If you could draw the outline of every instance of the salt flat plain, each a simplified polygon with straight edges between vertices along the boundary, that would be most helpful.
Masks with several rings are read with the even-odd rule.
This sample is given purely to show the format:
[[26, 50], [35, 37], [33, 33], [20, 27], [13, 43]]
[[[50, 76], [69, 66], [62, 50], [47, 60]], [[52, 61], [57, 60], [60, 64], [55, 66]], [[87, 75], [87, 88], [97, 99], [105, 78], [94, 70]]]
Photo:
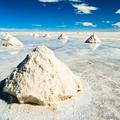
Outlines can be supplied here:
[[38, 45], [43, 45], [43, 44], [47, 46], [55, 52], [56, 56], [64, 62], [79, 78], [81, 82], [82, 86], [82, 90], [78, 95], [71, 99], [60, 103], [52, 108], [45, 107], [41, 106], [37, 106], [25, 104], [15, 104], [17, 103], [8, 104], [5, 97], [4, 99], [1, 93], [0, 97], [0, 120], [46, 120], [97, 120], [120, 120], [120, 32], [96, 32], [96, 33], [102, 42], [100, 45], [93, 45], [84, 43], [84, 41], [93, 33], [89, 32], [66, 32], [69, 38], [67, 42], [63, 43], [57, 39], [61, 32], [49, 32], [52, 38], [45, 38], [41, 37], [47, 32], [40, 32], [40, 37], [31, 37], [29, 32], [15, 32], [11, 34], [17, 37], [24, 45], [24, 47], [19, 49], [10, 49], [0, 46], [0, 81], [7, 77], [18, 64], [24, 59], [26, 55], [32, 51], [32, 49]]

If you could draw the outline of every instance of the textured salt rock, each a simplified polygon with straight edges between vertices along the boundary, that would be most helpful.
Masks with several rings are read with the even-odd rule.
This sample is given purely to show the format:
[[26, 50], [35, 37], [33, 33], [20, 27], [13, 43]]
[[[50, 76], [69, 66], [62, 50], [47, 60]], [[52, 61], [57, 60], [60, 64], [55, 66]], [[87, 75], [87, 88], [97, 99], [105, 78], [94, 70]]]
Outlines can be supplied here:
[[44, 46], [38, 46], [40, 47], [35, 48], [31, 54], [27, 55], [27, 57], [17, 66], [16, 70], [15, 70], [11, 73], [10, 77], [6, 79], [5, 87], [4, 88], [5, 92], [7, 92], [12, 95], [17, 97], [20, 103], [31, 103], [43, 105], [47, 105], [56, 103], [59, 101], [71, 98], [73, 96], [78, 92], [80, 91], [80, 83], [78, 79], [66, 65], [58, 59], [56, 58], [54, 54], [51, 50]]
[[100, 39], [98, 38], [96, 34], [94, 34], [90, 36], [85, 42], [86, 43], [101, 43]]
[[8, 33], [6, 33], [2, 32], [0, 35], [0, 39], [4, 41], [3, 46], [8, 47], [19, 47], [17, 46], [22, 47], [23, 46], [22, 42], [21, 42], [16, 38]]

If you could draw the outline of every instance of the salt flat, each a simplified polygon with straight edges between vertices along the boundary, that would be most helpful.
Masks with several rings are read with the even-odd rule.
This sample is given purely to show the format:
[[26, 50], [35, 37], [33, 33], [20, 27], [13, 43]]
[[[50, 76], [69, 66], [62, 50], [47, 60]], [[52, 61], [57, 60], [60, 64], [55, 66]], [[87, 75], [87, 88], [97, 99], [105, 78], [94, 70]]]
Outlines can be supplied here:
[[0, 96], [0, 120], [46, 120], [97, 120], [120, 120], [120, 33], [116, 32], [105, 32], [97, 32], [98, 37], [102, 40], [101, 44], [97, 46], [98, 48], [94, 49], [96, 46], [92, 46], [89, 44], [85, 44], [84, 41], [93, 33], [87, 32], [82, 32], [78, 33], [74, 32], [66, 32], [69, 38], [67, 43], [63, 43], [56, 38], [61, 34], [58, 31], [57, 33], [53, 32], [49, 33], [51, 36], [51, 38], [45, 38], [41, 37], [45, 34], [45, 32], [38, 33], [42, 36], [38, 38], [35, 38], [29, 35], [29, 32], [24, 33], [24, 32], [19, 33], [11, 33], [19, 39], [24, 45], [24, 47], [19, 49], [8, 49], [0, 46], [0, 81], [7, 77], [18, 64], [24, 59], [26, 55], [32, 51], [32, 49], [38, 45], [43, 45], [43, 44], [47, 46], [54, 51], [57, 57], [61, 60], [79, 77], [82, 84], [82, 90], [79, 95], [69, 100], [62, 102], [58, 105], [53, 106], [53, 108], [49, 108], [47, 107], [24, 104], [15, 104], [17, 103], [9, 104], [7, 103], [5, 98], [2, 97], [2, 93]]

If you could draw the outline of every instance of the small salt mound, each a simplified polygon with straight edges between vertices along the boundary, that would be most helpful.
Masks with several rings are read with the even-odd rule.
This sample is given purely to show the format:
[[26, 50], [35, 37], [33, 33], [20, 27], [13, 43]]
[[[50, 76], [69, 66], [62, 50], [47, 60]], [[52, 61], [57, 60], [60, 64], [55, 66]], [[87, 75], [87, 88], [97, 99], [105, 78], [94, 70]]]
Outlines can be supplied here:
[[58, 102], [59, 101], [71, 98], [73, 96], [78, 92], [80, 91], [80, 83], [78, 79], [66, 65], [57, 58], [56, 58], [54, 54], [51, 50], [44, 46], [40, 46], [36, 48], [35, 48], [31, 54], [27, 55], [27, 57], [17, 66], [16, 70], [13, 71], [8, 79], [6, 79], [5, 87], [4, 88], [5, 92], [7, 92], [18, 98], [19, 102], [22, 103], [30, 103], [44, 105], [53, 104]]
[[42, 37], [47, 38], [49, 38], [52, 37], [48, 34], [46, 34]]
[[57, 38], [60, 40], [64, 39], [68, 39], [68, 36], [64, 33], [62, 34]]
[[22, 47], [23, 46], [22, 42], [19, 41], [19, 40], [8, 33], [1, 33], [0, 35], [0, 39], [4, 41], [3, 46], [8, 47]]
[[32, 38], [34, 35], [34, 33], [29, 33], [29, 34]]
[[67, 42], [68, 38], [68, 36], [64, 33], [62, 34], [57, 38], [61, 41], [61, 42], [65, 44]]
[[40, 37], [39, 33], [33, 33], [33, 37], [35, 38], [39, 38]]
[[98, 38], [96, 34], [94, 34], [90, 36], [85, 42], [86, 43], [101, 43], [100, 39]]

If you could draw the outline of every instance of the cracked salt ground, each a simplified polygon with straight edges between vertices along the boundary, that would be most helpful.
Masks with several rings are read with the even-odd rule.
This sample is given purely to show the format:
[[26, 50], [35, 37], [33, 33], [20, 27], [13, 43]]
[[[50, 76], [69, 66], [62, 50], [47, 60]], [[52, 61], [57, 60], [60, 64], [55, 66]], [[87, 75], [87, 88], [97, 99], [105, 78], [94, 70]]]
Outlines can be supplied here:
[[[0, 98], [0, 120], [22, 120], [20, 119], [29, 120], [66, 120], [119, 120], [120, 118], [120, 51], [119, 47], [120, 41], [115, 40], [104, 40], [102, 44], [93, 52], [87, 45], [83, 43], [85, 39], [80, 39], [73, 36], [64, 46], [56, 39], [49, 41], [36, 41], [35, 45], [38, 44], [43, 44], [45, 43], [48, 47], [53, 48], [55, 53], [58, 58], [68, 65], [71, 70], [78, 76], [80, 76], [80, 78], [83, 89], [78, 96], [76, 96], [68, 101], [64, 101], [54, 108], [48, 108], [39, 106], [35, 106], [24, 104], [25, 105], [13, 104], [9, 105], [4, 101]], [[2, 76], [0, 76], [0, 80], [3, 80], [6, 76], [10, 74], [13, 68], [20, 62], [21, 62], [28, 52], [29, 53], [33, 49], [34, 45], [32, 47], [32, 44], [25, 36], [22, 42], [23, 42], [28, 40], [30, 42], [26, 42], [25, 46], [18, 54], [14, 55], [4, 55], [8, 53], [4, 51], [4, 48], [0, 53], [0, 57], [4, 56], [4, 61], [0, 58], [0, 72], [2, 72]]]

